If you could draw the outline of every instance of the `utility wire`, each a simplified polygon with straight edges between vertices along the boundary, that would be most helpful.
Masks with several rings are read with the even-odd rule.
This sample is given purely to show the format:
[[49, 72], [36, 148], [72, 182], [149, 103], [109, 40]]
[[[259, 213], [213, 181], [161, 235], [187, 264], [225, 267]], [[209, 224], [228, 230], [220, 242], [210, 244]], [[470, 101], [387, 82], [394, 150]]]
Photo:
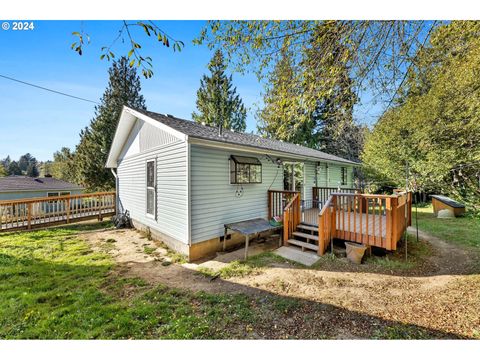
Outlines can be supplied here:
[[69, 94], [47, 88], [27, 82], [23, 81], [3, 75], [0, 74], [0, 77], [3, 78], [16, 82], [33, 87], [54, 93], [79, 100], [96, 104], [100, 104], [98, 102]]

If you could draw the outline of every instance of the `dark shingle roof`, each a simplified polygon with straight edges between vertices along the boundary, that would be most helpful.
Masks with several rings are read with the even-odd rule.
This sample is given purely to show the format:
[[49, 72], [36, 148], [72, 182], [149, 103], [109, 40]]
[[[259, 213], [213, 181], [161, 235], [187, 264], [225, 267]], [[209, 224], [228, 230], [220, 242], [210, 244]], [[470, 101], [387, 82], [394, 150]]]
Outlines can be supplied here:
[[431, 195], [431, 197], [436, 199], [454, 208], [465, 208], [465, 205], [454, 200], [448, 197], [441, 195]]
[[38, 178], [34, 178], [23, 176], [10, 176], [6, 177], [0, 177], [0, 192], [32, 191], [53, 190], [82, 190], [83, 188], [77, 185], [61, 180], [50, 177]]
[[320, 151], [286, 142], [261, 137], [257, 135], [245, 133], [240, 133], [227, 130], [223, 132], [221, 137], [219, 134], [218, 128], [207, 126], [191, 121], [177, 118], [170, 115], [166, 115], [148, 111], [135, 109], [137, 111], [170, 127], [178, 131], [191, 137], [230, 144], [248, 146], [266, 150], [277, 151], [295, 155], [358, 165], [358, 163], [348, 160]]

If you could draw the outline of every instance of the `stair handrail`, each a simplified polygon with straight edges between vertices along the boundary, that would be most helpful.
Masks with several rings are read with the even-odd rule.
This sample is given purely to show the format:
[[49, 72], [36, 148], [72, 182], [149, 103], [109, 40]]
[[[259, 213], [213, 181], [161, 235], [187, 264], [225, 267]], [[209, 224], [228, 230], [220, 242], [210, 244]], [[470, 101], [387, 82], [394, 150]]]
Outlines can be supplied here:
[[336, 194], [331, 194], [328, 199], [323, 206], [319, 213], [318, 218], [318, 254], [323, 255], [327, 247], [334, 237], [334, 233], [336, 229], [335, 202]]
[[284, 208], [283, 217], [283, 233], [284, 245], [288, 245], [288, 241], [292, 235], [293, 232], [300, 223], [301, 214], [300, 209], [300, 193], [297, 192], [290, 201]]

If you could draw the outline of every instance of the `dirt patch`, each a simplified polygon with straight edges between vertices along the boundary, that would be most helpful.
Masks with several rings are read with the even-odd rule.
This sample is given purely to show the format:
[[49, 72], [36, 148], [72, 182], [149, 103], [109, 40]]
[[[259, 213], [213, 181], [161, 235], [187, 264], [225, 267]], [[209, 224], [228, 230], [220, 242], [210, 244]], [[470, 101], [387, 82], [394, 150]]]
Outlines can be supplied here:
[[[241, 293], [256, 297], [269, 294], [290, 299], [298, 299], [334, 309], [337, 317], [343, 310], [348, 312], [348, 321], [334, 320], [339, 328], [333, 330], [334, 337], [351, 338], [363, 333], [366, 322], [365, 317], [390, 321], [400, 324], [408, 324], [454, 336], [480, 338], [480, 276], [472, 272], [477, 258], [463, 249], [421, 232], [421, 238], [428, 242], [432, 250], [426, 262], [406, 275], [400, 271], [387, 273], [369, 272], [369, 265], [357, 265], [353, 267], [335, 259], [316, 269], [300, 268], [283, 264], [272, 264], [250, 275], [223, 280], [206, 277], [198, 271], [199, 264], [168, 264], [168, 252], [135, 230], [114, 230], [83, 235], [85, 240], [89, 242], [93, 249], [110, 253], [118, 264], [116, 271], [122, 276], [142, 278], [152, 285], [161, 284], [171, 287], [214, 293]], [[295, 326], [308, 327], [309, 319], [327, 315], [316, 307], [306, 306], [303, 313], [296, 311], [297, 321]], [[217, 266], [242, 257], [244, 251], [240, 248], [237, 255], [228, 254], [213, 260]], [[290, 328], [289, 324], [282, 323], [275, 326]], [[390, 336], [380, 332], [379, 337]], [[145, 247], [155, 248], [146, 252]], [[374, 320], [370, 326], [375, 326]]]

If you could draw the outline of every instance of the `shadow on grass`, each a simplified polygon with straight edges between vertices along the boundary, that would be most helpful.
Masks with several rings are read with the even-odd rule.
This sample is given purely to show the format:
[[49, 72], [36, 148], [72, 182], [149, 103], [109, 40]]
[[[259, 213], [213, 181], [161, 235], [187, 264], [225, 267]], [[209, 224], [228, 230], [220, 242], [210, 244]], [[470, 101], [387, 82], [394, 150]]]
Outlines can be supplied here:
[[[390, 321], [326, 304], [277, 295], [264, 291], [234, 284], [238, 294], [211, 293], [183, 291], [161, 286], [150, 287], [143, 279], [116, 277], [109, 273], [112, 267], [108, 260], [95, 254], [82, 255], [80, 247], [76, 256], [78, 264], [68, 264], [55, 261], [44, 261], [28, 256], [16, 257], [0, 252], [0, 338], [44, 339], [151, 338], [195, 339], [210, 338], [295, 338], [312, 339], [335, 338], [459, 338], [456, 335], [417, 326]], [[203, 276], [193, 271], [181, 268], [183, 272], [194, 272], [186, 276]], [[220, 286], [225, 280], [218, 279], [213, 286]]]
[[[0, 236], [0, 338], [43, 339], [151, 339], [164, 338], [177, 339], [248, 338], [279, 339], [291, 338], [310, 339], [343, 338], [462, 338], [455, 334], [388, 320], [324, 303], [277, 295], [267, 291], [218, 279], [210, 283], [212, 292], [187, 291], [165, 286], [159, 281], [157, 286], [135, 277], [127, 278], [116, 270], [111, 258], [105, 253], [91, 251], [87, 244], [75, 236], [78, 226], [73, 231], [71, 226], [32, 233]], [[169, 276], [175, 276], [179, 279], [193, 279], [192, 283], [202, 281], [203, 275], [180, 266], [171, 265]], [[137, 272], [141, 273], [150, 263], [134, 263]]]

